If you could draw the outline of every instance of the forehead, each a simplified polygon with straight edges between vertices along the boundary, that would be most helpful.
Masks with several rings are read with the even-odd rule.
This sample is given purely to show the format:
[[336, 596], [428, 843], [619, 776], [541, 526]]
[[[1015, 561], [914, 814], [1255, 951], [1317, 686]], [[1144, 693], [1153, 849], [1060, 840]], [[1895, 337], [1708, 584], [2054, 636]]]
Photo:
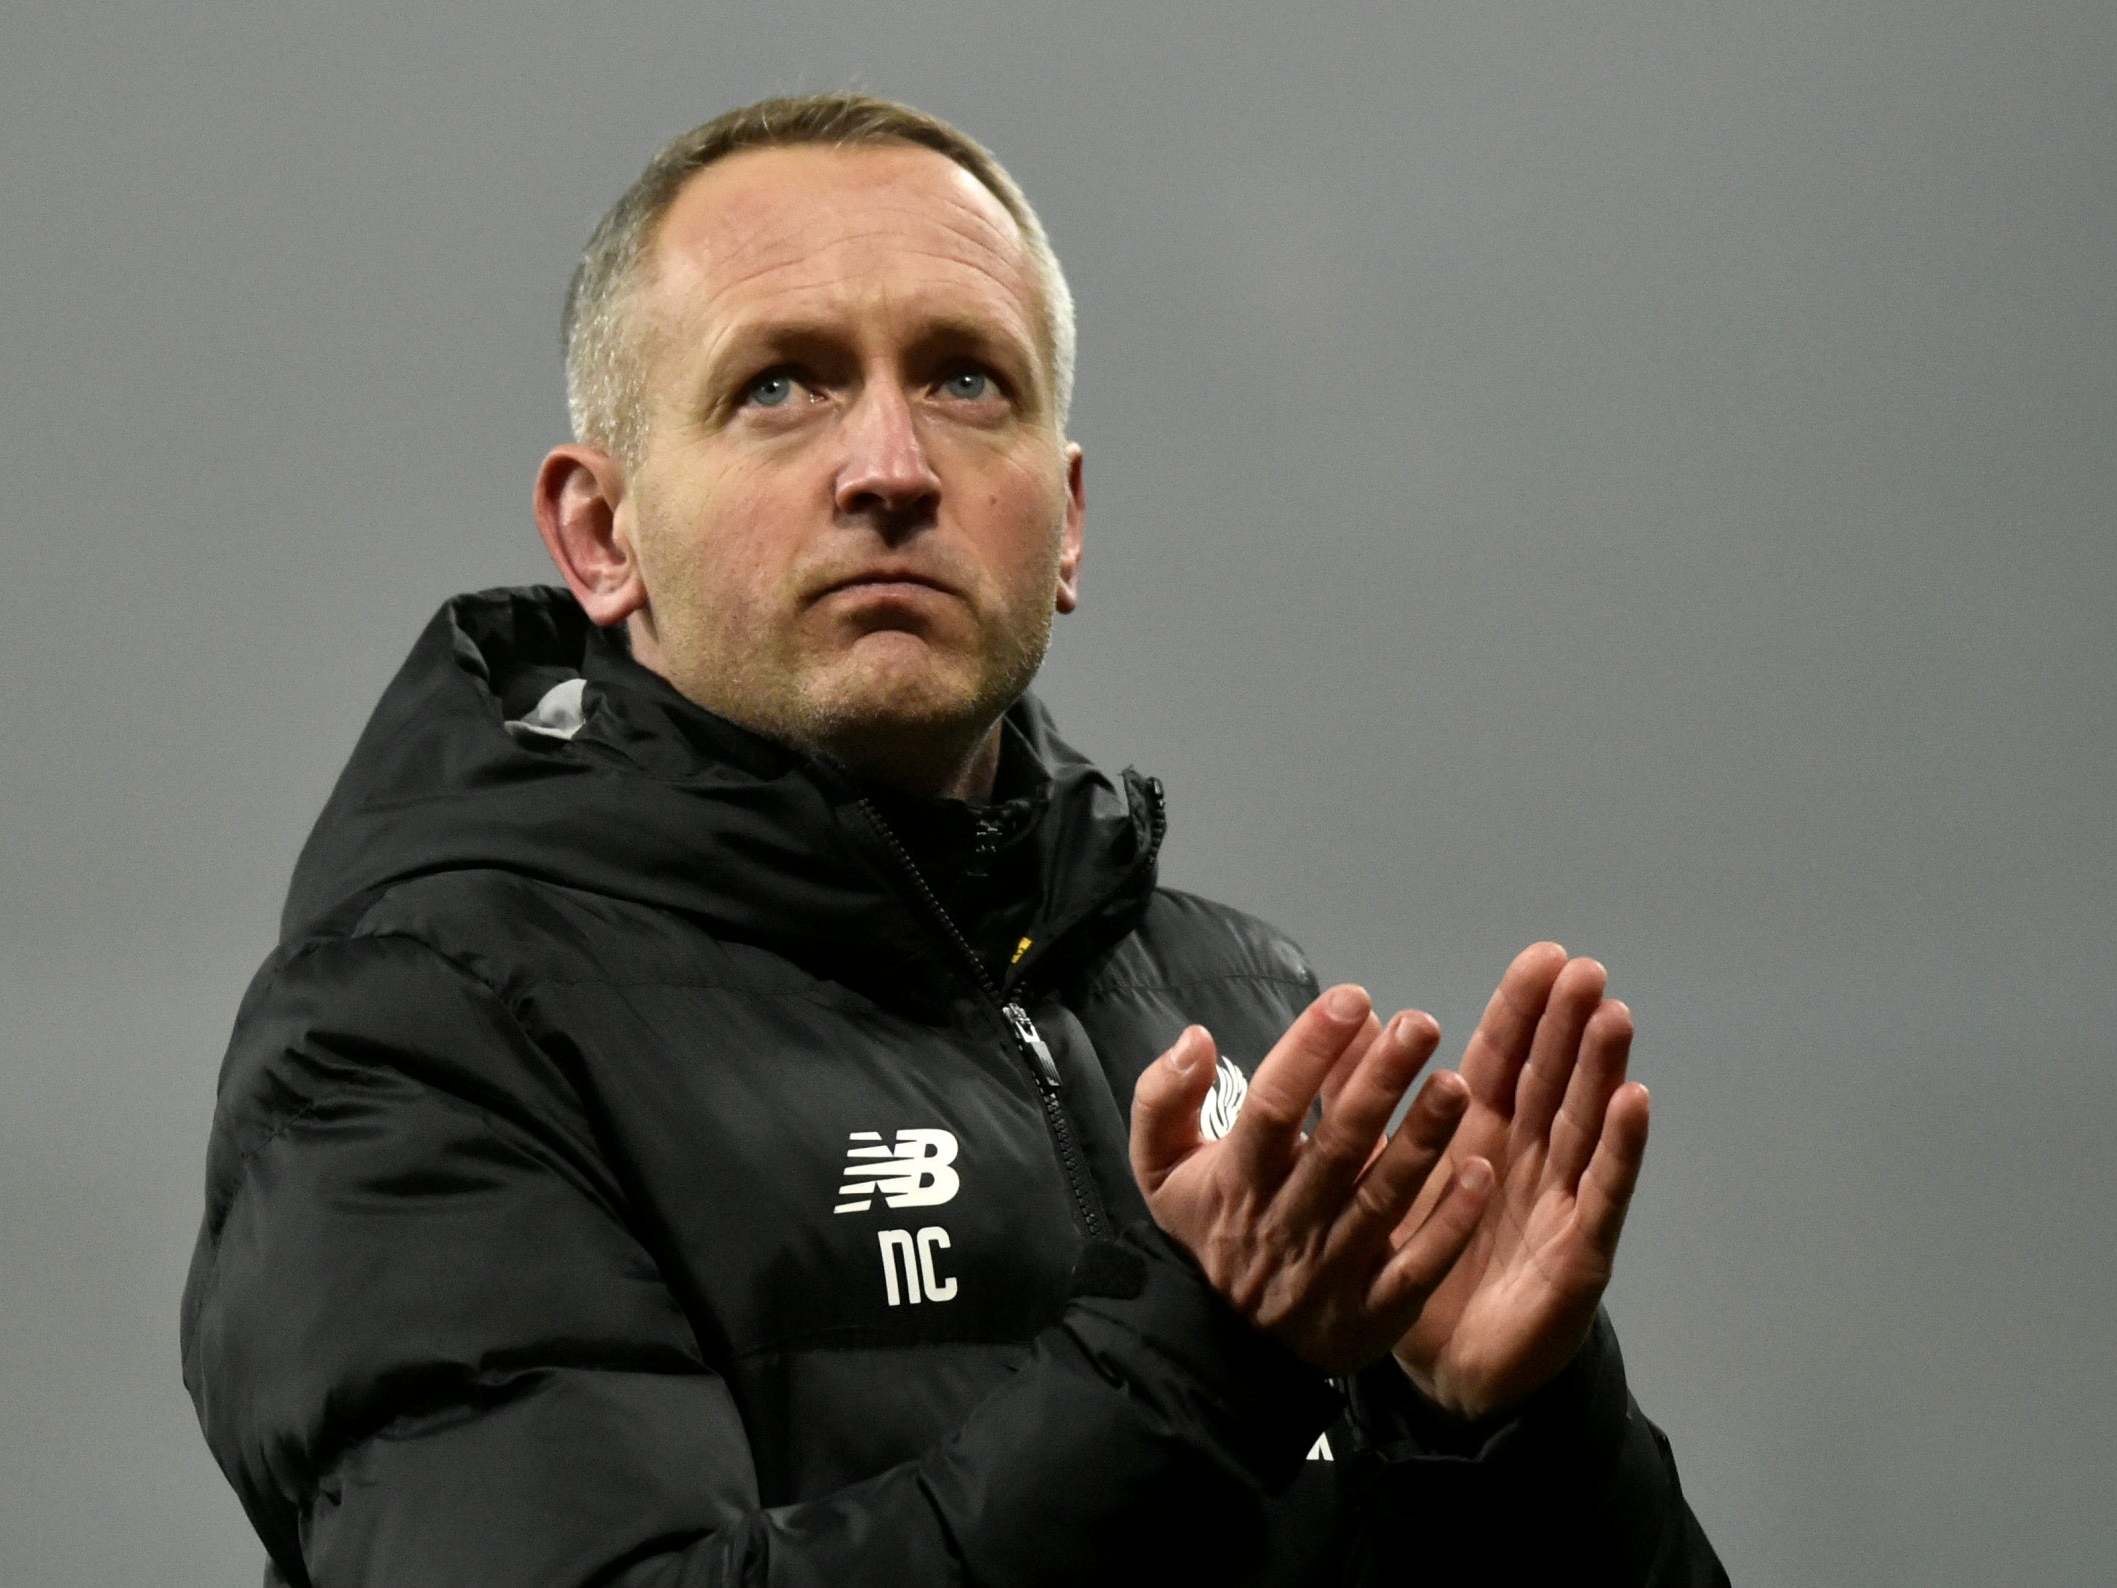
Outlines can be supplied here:
[[805, 318], [875, 309], [982, 317], [1039, 347], [1039, 285], [1023, 235], [1003, 204], [967, 171], [936, 151], [909, 145], [847, 147], [803, 146], [744, 151], [709, 166], [685, 183], [656, 235], [651, 296], [662, 317], [690, 340], [717, 341], [748, 323], [776, 317]]

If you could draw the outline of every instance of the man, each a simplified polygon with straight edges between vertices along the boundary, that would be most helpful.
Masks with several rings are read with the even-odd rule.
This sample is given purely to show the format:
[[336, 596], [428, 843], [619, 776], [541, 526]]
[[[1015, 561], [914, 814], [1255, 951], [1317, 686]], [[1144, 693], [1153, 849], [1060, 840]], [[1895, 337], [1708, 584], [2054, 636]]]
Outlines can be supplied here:
[[1646, 1093], [1624, 1077], [1631, 1022], [1595, 963], [1540, 943], [1515, 960], [1456, 1072], [1429, 1078], [1392, 1137], [1385, 1126], [1439, 1037], [1423, 1014], [1380, 1020], [1356, 986], [1320, 993], [1300, 952], [1255, 919], [1155, 885], [1161, 787], [1083, 763], [1025, 691], [1080, 583], [1082, 451], [1063, 439], [1072, 360], [1071, 302], [1034, 212], [982, 148], [913, 110], [847, 95], [735, 111], [669, 146], [596, 232], [568, 300], [568, 369], [577, 436], [542, 465], [536, 518], [568, 589], [484, 592], [445, 606], [384, 696], [296, 869], [281, 941], [245, 999], [225, 1066], [184, 1322], [185, 1374], [208, 1439], [271, 1553], [268, 1581], [323, 1584], [1066, 1583], [1089, 1577], [1249, 1582], [1723, 1580], [1596, 1311], [1647, 1138]]

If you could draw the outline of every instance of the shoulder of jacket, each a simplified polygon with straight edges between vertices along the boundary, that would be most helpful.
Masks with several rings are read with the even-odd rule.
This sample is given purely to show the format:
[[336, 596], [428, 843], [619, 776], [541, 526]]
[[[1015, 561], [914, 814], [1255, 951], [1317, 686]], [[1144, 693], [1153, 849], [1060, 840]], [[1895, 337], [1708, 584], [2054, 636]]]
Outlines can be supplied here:
[[347, 941], [391, 937], [413, 940], [484, 984], [512, 1006], [533, 986], [569, 983], [625, 983], [680, 979], [737, 979], [720, 961], [722, 944], [708, 928], [649, 901], [617, 897], [496, 868], [460, 868], [398, 881], [368, 896], [335, 923], [335, 936]]
[[[453, 1030], [467, 1023], [512, 1037], [517, 1034], [507, 1001], [477, 963], [409, 932], [383, 930], [314, 934], [282, 945], [266, 958], [247, 987], [234, 1020], [219, 1082], [216, 1134], [242, 1122], [238, 1134], [252, 1137], [260, 1126], [275, 1133], [287, 1116], [312, 1107], [316, 1095], [349, 1078], [395, 1068], [401, 1056], [448, 1045]], [[243, 1156], [255, 1150], [255, 1141], [245, 1142]]]
[[443, 954], [489, 952], [497, 944], [535, 941], [541, 927], [551, 926], [568, 908], [566, 898], [576, 890], [504, 869], [467, 867], [439, 871], [396, 881], [372, 892], [338, 922], [338, 934], [350, 938], [398, 935], [426, 942]]
[[212, 1238], [240, 1190], [252, 1162], [276, 1144], [318, 1133], [349, 1117], [393, 1118], [393, 1129], [420, 1130], [419, 1120], [468, 1114], [526, 1129], [542, 1138], [588, 1135], [575, 1081], [562, 1059], [535, 1040], [514, 1007], [477, 964], [408, 932], [381, 930], [310, 936], [275, 949], [256, 973], [235, 1017], [218, 1081], [208, 1152], [205, 1237]]
[[1158, 887], [1134, 932], [1097, 979], [1173, 985], [1240, 979], [1280, 982], [1312, 993], [1316, 978], [1305, 953], [1291, 936], [1255, 915], [1184, 890]]

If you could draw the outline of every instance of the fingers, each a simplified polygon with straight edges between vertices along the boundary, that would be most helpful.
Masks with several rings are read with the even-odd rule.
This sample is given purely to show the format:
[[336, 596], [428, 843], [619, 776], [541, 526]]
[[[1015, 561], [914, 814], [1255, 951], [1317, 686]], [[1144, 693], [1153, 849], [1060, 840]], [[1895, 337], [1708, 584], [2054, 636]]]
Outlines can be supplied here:
[[1203, 1026], [1187, 1026], [1170, 1047], [1142, 1072], [1134, 1086], [1128, 1148], [1134, 1175], [1144, 1195], [1151, 1197], [1173, 1169], [1203, 1145], [1199, 1113], [1216, 1068], [1217, 1050], [1213, 1039]]
[[1553, 983], [1516, 1088], [1510, 1139], [1511, 1151], [1546, 1138], [1572, 1075], [1583, 1033], [1606, 988], [1607, 972], [1599, 962], [1585, 957], [1568, 961]]
[[1330, 1069], [1365, 1030], [1372, 1010], [1365, 990], [1345, 984], [1325, 991], [1297, 1018], [1250, 1077], [1243, 1107], [1226, 1141], [1238, 1154], [1259, 1165], [1287, 1162], [1299, 1140], [1304, 1119]]
[[1320, 1093], [1323, 1110], [1327, 1112], [1335, 1106], [1335, 1100], [1374, 1040], [1381, 1035], [1383, 1027], [1371, 1009], [1361, 1030], [1325, 1076]]
[[1606, 1108], [1624, 1078], [1634, 1028], [1628, 1008], [1618, 1000], [1604, 999], [1590, 1017], [1580, 1043], [1579, 1055], [1551, 1130], [1547, 1175], [1570, 1190], [1577, 1184], [1604, 1130]]
[[1476, 1101], [1505, 1117], [1512, 1114], [1517, 1080], [1554, 985], [1567, 960], [1565, 949], [1555, 942], [1538, 942], [1524, 949], [1509, 966], [1488, 1003], [1459, 1067]]
[[[1412, 1081], [1434, 1052], [1440, 1036], [1438, 1025], [1423, 1012], [1405, 1011], [1379, 1030], [1339, 1086], [1312, 1138], [1301, 1147], [1283, 1194], [1290, 1208], [1326, 1221], [1334, 1217], [1379, 1147], [1391, 1117]], [[1451, 1111], [1439, 1140], [1444, 1144], [1468, 1097], [1459, 1080], [1452, 1076], [1438, 1094], [1431, 1081], [1421, 1097], [1448, 1098]], [[1389, 1226], [1403, 1213], [1403, 1204], [1389, 1212]], [[1404, 1206], [1419, 1187], [1415, 1182], [1405, 1195]]]
[[1370, 1286], [1369, 1304], [1377, 1313], [1400, 1316], [1407, 1329], [1428, 1295], [1439, 1286], [1473, 1237], [1496, 1183], [1491, 1165], [1481, 1157], [1471, 1157], [1458, 1167], [1444, 1194], [1415, 1232], [1401, 1243]]
[[1443, 1070], [1429, 1077], [1383, 1152], [1368, 1167], [1353, 1190], [1353, 1200], [1360, 1216], [1381, 1232], [1393, 1231], [1443, 1156], [1469, 1102], [1468, 1088], [1457, 1073]]
[[1600, 1140], [1580, 1182], [1577, 1205], [1580, 1226], [1586, 1239], [1609, 1260], [1614, 1258], [1623, 1223], [1642, 1168], [1648, 1133], [1650, 1109], [1647, 1089], [1635, 1081], [1621, 1086], [1609, 1100]]

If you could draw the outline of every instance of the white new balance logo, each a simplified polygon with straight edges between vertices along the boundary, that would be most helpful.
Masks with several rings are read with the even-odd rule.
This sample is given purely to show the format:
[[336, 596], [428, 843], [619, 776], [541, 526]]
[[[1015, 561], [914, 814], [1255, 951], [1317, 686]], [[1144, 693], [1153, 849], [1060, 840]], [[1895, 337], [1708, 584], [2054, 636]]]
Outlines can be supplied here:
[[878, 1192], [889, 1208], [941, 1205], [954, 1198], [961, 1182], [953, 1167], [959, 1146], [952, 1132], [936, 1128], [898, 1129], [893, 1145], [885, 1145], [878, 1131], [852, 1131], [839, 1197], [846, 1198], [833, 1207], [834, 1214], [868, 1211]]

